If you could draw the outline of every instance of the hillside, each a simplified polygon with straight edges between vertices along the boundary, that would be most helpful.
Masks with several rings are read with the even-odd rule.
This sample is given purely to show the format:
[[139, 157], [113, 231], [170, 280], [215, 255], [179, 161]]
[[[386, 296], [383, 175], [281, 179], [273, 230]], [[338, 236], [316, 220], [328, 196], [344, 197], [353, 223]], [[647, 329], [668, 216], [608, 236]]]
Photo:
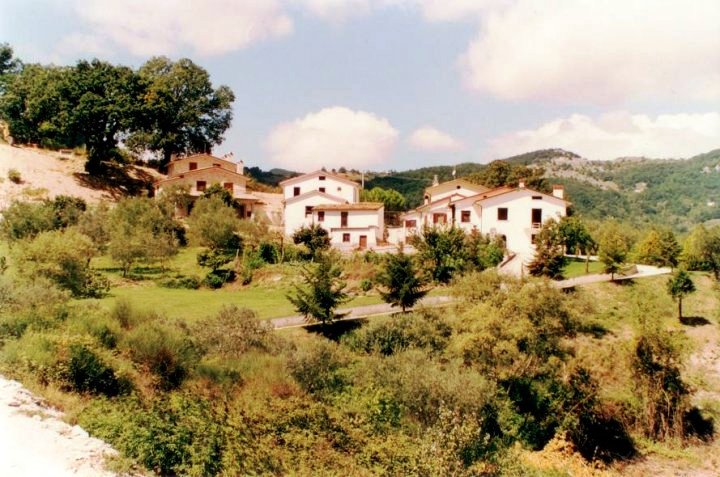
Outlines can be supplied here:
[[[0, 142], [0, 209], [15, 199], [31, 199], [50, 198], [60, 195], [78, 196], [90, 204], [105, 199], [115, 199], [124, 195], [133, 195], [145, 190], [154, 178], [158, 176], [157, 172], [151, 169], [132, 166], [125, 172], [118, 172], [105, 181], [99, 181], [87, 175], [84, 170], [85, 158], [71, 153], [63, 153], [33, 148], [12, 147]], [[20, 173], [21, 182], [17, 184], [8, 179], [8, 172], [13, 169]]]

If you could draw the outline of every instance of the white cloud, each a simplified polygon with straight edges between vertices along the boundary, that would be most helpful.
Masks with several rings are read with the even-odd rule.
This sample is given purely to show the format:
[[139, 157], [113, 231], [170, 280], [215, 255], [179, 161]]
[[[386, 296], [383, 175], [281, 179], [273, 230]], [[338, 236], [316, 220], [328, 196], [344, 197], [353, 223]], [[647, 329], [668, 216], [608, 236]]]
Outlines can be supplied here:
[[163, 54], [174, 54], [189, 48], [194, 53], [202, 55], [221, 54], [246, 47], [255, 42], [289, 34], [293, 27], [290, 17], [285, 14], [277, 0], [246, 0], [239, 2], [228, 0], [206, 0], [199, 2], [180, 0], [127, 0], [120, 2], [113, 0], [96, 0], [84, 1], [76, 0], [74, 7], [80, 18], [87, 24], [89, 31], [88, 36], [111, 42], [128, 50], [133, 54], [143, 56]]
[[266, 145], [272, 162], [288, 169], [306, 172], [319, 169], [322, 167], [335, 168], [343, 166], [350, 168], [364, 169], [384, 162], [391, 154], [397, 141], [398, 133], [391, 125], [388, 120], [364, 111], [353, 111], [347, 108], [337, 106], [323, 109], [299, 119], [276, 126], [267, 137]]
[[578, 114], [548, 122], [535, 129], [515, 132], [498, 137], [490, 142], [489, 158], [501, 158], [534, 150], [557, 147], [572, 151], [591, 159], [611, 159], [630, 156], [642, 156], [654, 158], [685, 158], [720, 147], [720, 113], [715, 112], [700, 114], [669, 114], [652, 117], [640, 114], [634, 115], [627, 112], [613, 112], [594, 118]]
[[489, 11], [483, 18], [480, 32], [461, 59], [466, 83], [470, 88], [509, 100], [537, 99], [578, 103], [618, 103], [628, 99], [720, 99], [720, 3], [716, 0], [696, 0], [689, 2], [653, 0], [586, 1], [568, 0], [518, 0], [508, 7]]
[[297, 4], [311, 14], [333, 22], [341, 22], [353, 16], [360, 16], [368, 13], [374, 8], [378, 6], [377, 0], [291, 0], [291, 4]]
[[475, 18], [491, 10], [503, 7], [510, 2], [507, 0], [415, 0], [420, 9], [423, 16], [427, 21], [460, 21]]
[[461, 141], [453, 137], [449, 134], [429, 126], [424, 126], [414, 131], [409, 138], [408, 141], [414, 148], [426, 151], [446, 151], [446, 152], [462, 150], [464, 147]]

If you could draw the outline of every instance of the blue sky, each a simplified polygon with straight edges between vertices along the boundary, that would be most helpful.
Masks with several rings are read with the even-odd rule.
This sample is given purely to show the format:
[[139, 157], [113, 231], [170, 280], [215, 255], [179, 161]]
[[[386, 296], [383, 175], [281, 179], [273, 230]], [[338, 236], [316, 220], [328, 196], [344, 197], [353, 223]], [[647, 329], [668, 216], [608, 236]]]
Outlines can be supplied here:
[[9, 42], [25, 62], [72, 64], [78, 59], [96, 57], [137, 67], [151, 56], [189, 57], [208, 70], [215, 84], [227, 84], [235, 91], [234, 121], [217, 153], [231, 152], [251, 165], [309, 170], [322, 166], [383, 170], [472, 161], [482, 162], [543, 147], [562, 147], [596, 160], [623, 156], [688, 157], [720, 146], [720, 2], [701, 0], [690, 2], [658, 0], [593, 1], [579, 0], [209, 0], [197, 3], [178, 0], [0, 0], [0, 41]]

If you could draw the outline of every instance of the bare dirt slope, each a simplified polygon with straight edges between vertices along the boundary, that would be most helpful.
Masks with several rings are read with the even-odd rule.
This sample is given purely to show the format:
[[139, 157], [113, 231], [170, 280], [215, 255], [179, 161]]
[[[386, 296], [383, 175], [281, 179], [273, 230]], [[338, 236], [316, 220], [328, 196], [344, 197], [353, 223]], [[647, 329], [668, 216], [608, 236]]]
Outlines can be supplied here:
[[[128, 174], [119, 172], [103, 182], [88, 176], [84, 171], [85, 158], [69, 153], [65, 154], [36, 148], [10, 146], [0, 142], [0, 210], [8, 205], [12, 200], [19, 199], [54, 197], [58, 195], [68, 195], [82, 198], [90, 204], [105, 199], [113, 200], [127, 194], [141, 193], [158, 175], [155, 171], [145, 168], [131, 167]], [[16, 184], [8, 179], [8, 173], [13, 168], [21, 174], [22, 183]]]

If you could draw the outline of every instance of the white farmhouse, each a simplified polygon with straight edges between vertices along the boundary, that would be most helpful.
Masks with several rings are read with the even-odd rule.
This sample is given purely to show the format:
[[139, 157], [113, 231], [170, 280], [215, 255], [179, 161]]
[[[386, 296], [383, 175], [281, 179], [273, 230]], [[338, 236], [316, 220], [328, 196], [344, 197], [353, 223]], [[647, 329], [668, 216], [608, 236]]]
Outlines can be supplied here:
[[509, 253], [519, 256], [521, 262], [531, 259], [534, 253], [534, 240], [543, 223], [550, 218], [558, 219], [566, 214], [569, 203], [565, 200], [563, 186], [554, 185], [552, 195], [528, 189], [522, 180], [516, 188], [507, 186], [490, 189], [459, 179], [427, 188], [425, 194], [425, 204], [403, 215], [401, 236], [406, 238], [418, 232], [423, 226], [435, 226], [446, 224], [457, 226], [468, 232], [475, 230], [481, 233], [502, 238]]
[[289, 179], [280, 183], [283, 189], [284, 205], [284, 227], [285, 235], [290, 236], [301, 227], [317, 223], [329, 232], [332, 245], [347, 249], [375, 247], [384, 237], [384, 206], [379, 203], [359, 203], [360, 189], [357, 183], [343, 177], [320, 170]]
[[[167, 178], [156, 181], [155, 186], [156, 195], [160, 195], [165, 190], [173, 186], [179, 186], [186, 187], [191, 197], [196, 198], [201, 196], [212, 185], [218, 184], [232, 194], [233, 198], [239, 202], [239, 215], [244, 218], [253, 218], [253, 207], [261, 201], [256, 196], [248, 192], [246, 188], [247, 179], [244, 174], [244, 165], [242, 161], [236, 163], [223, 158], [216, 157], [209, 154], [202, 153], [179, 157], [174, 156], [168, 166], [168, 173]], [[186, 215], [188, 210], [177, 210], [179, 215]]]

